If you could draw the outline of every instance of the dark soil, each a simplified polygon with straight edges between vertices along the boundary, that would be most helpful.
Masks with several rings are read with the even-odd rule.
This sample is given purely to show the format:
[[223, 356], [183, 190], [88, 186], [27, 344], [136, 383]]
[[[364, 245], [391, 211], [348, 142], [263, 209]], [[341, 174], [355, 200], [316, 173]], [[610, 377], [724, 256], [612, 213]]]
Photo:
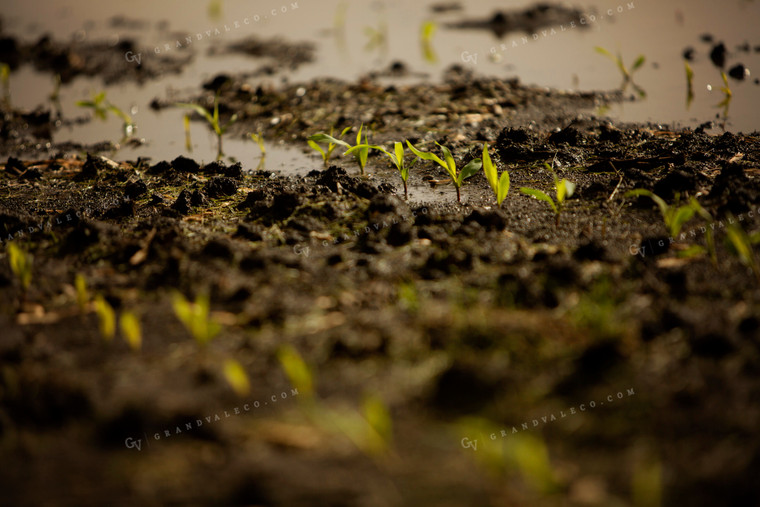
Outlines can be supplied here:
[[[482, 173], [466, 181], [461, 205], [439, 166], [421, 162], [411, 169], [409, 201], [404, 200], [400, 179], [385, 157], [371, 155], [366, 176], [339, 154], [301, 179], [220, 162], [203, 165], [184, 156], [165, 161], [111, 161], [95, 154], [71, 157], [65, 147], [47, 146], [44, 131], [4, 140], [0, 152], [8, 158], [0, 173], [0, 501], [4, 505], [643, 505], [662, 477], [662, 505], [758, 505], [760, 462], [760, 282], [726, 243], [728, 229], [734, 221], [750, 234], [760, 227], [760, 136], [612, 124], [589, 113], [596, 107], [625, 97], [619, 93], [566, 93], [481, 77], [453, 68], [442, 85], [386, 86], [368, 77], [355, 83], [321, 80], [274, 89], [254, 88], [232, 74], [188, 99], [202, 102], [220, 90], [221, 116], [242, 118], [227, 135], [263, 130], [268, 138], [302, 145], [311, 133], [364, 124], [376, 144], [408, 139], [427, 150], [436, 141], [450, 147], [460, 165], [479, 155], [485, 141], [498, 168], [510, 170], [511, 190], [500, 210]], [[77, 307], [75, 275], [85, 278], [90, 298], [100, 294], [118, 313], [135, 312], [143, 326], [143, 349], [133, 353], [119, 330], [111, 343], [103, 341], [93, 304]], [[222, 332], [202, 349], [174, 315], [171, 295], [176, 289], [191, 299], [206, 292]], [[368, 452], [351, 423], [368, 393], [379, 397], [391, 413], [392, 435], [385, 453]], [[696, 197], [716, 222], [695, 217], [672, 239], [651, 200], [623, 197], [631, 188], [651, 189], [670, 203]], [[548, 205], [519, 193], [520, 186], [552, 193], [553, 179], [545, 163], [578, 186], [557, 223]], [[277, 356], [283, 345], [292, 345], [312, 368], [317, 400], [292, 386]], [[32, 284], [25, 291], [7, 263], [10, 240], [33, 256]], [[222, 368], [229, 357], [239, 361], [250, 379], [251, 392], [241, 398], [225, 379]], [[707, 229], [715, 230], [716, 262], [689, 247], [707, 247]], [[6, 110], [1, 131], [15, 131], [21, 112]]]

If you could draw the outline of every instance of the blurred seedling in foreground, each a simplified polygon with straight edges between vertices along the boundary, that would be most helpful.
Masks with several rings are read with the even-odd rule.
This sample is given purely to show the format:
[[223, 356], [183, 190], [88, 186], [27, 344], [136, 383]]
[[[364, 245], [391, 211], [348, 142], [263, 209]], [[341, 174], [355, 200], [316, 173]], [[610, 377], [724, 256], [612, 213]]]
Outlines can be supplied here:
[[366, 454], [374, 457], [382, 455], [390, 450], [392, 438], [392, 422], [389, 410], [378, 396], [370, 395], [364, 397], [361, 414], [349, 409], [333, 409], [322, 404], [315, 395], [313, 372], [297, 351], [291, 345], [284, 345], [277, 352], [278, 359], [292, 386], [298, 393], [305, 416], [311, 423], [327, 432], [342, 434]]
[[692, 203], [679, 206], [677, 200], [674, 205], [669, 205], [660, 197], [648, 190], [644, 189], [636, 189], [626, 192], [625, 197], [634, 197], [641, 196], [648, 197], [654, 201], [658, 206], [665, 224], [671, 237], [675, 239], [678, 237], [684, 224], [690, 220], [698, 210]]
[[571, 197], [575, 190], [575, 184], [565, 179], [559, 179], [549, 164], [545, 163], [544, 165], [552, 174], [554, 182], [556, 202], [549, 196], [540, 190], [523, 187], [520, 188], [520, 192], [545, 202], [550, 205], [555, 215], [555, 227], [559, 227], [560, 220], [565, 201]]
[[128, 114], [107, 100], [105, 91], [93, 95], [92, 100], [78, 101], [75, 103], [79, 107], [92, 109], [96, 118], [106, 121], [109, 111], [122, 120], [122, 130], [125, 138], [131, 136], [136, 127], [131, 118]]
[[32, 280], [32, 275], [33, 257], [14, 242], [9, 242], [6, 249], [10, 268], [13, 273], [18, 279], [24, 292], [28, 290]]
[[729, 224], [726, 230], [727, 239], [731, 248], [735, 254], [744, 265], [751, 269], [759, 284], [760, 282], [760, 271], [753, 247], [754, 244], [760, 243], [760, 233], [755, 233], [751, 235], [747, 234], [734, 217], [729, 215]]
[[694, 72], [690, 65], [688, 61], [684, 61], [687, 83], [687, 96], [686, 103], [688, 110], [694, 99], [694, 88], [693, 84], [694, 78]]
[[210, 302], [207, 295], [201, 294], [197, 296], [195, 302], [189, 302], [180, 292], [176, 291], [172, 295], [172, 304], [175, 314], [198, 344], [203, 347], [215, 337], [221, 330], [221, 325], [211, 318], [210, 313]]
[[125, 311], [120, 315], [120, 327], [123, 336], [130, 349], [136, 352], [140, 350], [142, 345], [142, 332], [139, 318], [133, 312]]
[[228, 359], [223, 366], [223, 375], [230, 386], [236, 394], [242, 397], [247, 396], [250, 392], [250, 381], [246, 372], [242, 365], [237, 361], [233, 359]]
[[97, 295], [94, 301], [94, 305], [95, 311], [98, 317], [100, 334], [103, 339], [108, 342], [112, 341], [115, 335], [116, 329], [116, 318], [114, 309], [101, 295]]

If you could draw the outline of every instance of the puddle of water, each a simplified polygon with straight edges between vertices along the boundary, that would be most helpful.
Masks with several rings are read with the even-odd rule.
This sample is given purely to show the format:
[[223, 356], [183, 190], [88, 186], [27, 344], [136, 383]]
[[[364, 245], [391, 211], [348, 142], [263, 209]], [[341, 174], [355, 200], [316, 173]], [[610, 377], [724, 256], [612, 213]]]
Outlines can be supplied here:
[[[80, 0], [61, 6], [57, 0], [39, 0], [34, 10], [21, 2], [4, 7], [4, 28], [30, 41], [46, 31], [63, 40], [75, 37], [116, 41], [119, 37], [136, 36], [141, 46], [166, 52], [165, 45], [192, 35], [195, 59], [178, 75], [140, 85], [130, 84], [107, 86], [109, 100], [125, 109], [136, 109], [137, 134], [149, 142], [143, 147], [122, 149], [123, 156], [149, 156], [165, 160], [186, 152], [181, 110], [156, 113], [147, 106], [153, 98], [180, 99], [197, 93], [199, 84], [221, 72], [232, 73], [252, 71], [267, 61], [235, 55], [207, 55], [212, 46], [235, 42], [253, 35], [264, 37], [281, 36], [292, 41], [311, 41], [317, 43], [316, 61], [287, 74], [249, 80], [253, 85], [263, 81], [275, 84], [285, 77], [292, 82], [327, 76], [352, 80], [365, 73], [385, 68], [393, 61], [403, 60], [412, 71], [430, 76], [405, 78], [405, 82], [439, 80], [444, 70], [452, 64], [464, 65], [481, 74], [520, 78], [524, 82], [564, 89], [607, 90], [619, 86], [621, 77], [614, 63], [594, 52], [594, 45], [621, 52], [629, 65], [639, 53], [647, 56], [647, 63], [635, 76], [635, 80], [647, 93], [647, 99], [613, 106], [603, 113], [622, 121], [647, 121], [696, 126], [722, 113], [716, 105], [722, 100], [720, 72], [709, 60], [710, 45], [699, 40], [702, 33], [711, 33], [729, 48], [728, 66], [742, 62], [755, 74], [743, 83], [730, 80], [734, 92], [726, 128], [748, 132], [760, 128], [760, 118], [755, 113], [760, 105], [760, 87], [753, 83], [760, 74], [760, 53], [753, 50], [760, 42], [755, 27], [760, 17], [760, 2], [732, 0], [720, 4], [703, 0], [671, 0], [664, 2], [613, 0], [591, 0], [584, 5], [598, 17], [589, 30], [555, 28], [555, 35], [508, 34], [501, 39], [487, 31], [445, 29], [444, 23], [469, 18], [489, 18], [495, 10], [505, 7], [501, 0], [485, 0], [465, 3], [462, 11], [433, 15], [428, 2], [353, 0], [347, 6], [343, 30], [335, 31], [335, 15], [344, 0], [280, 0], [249, 3], [222, 1], [220, 17], [209, 17], [209, 0], [187, 0], [179, 10], [175, 5], [147, 0], [133, 0], [126, 9], [122, 4]], [[35, 72], [26, 65], [12, 75], [11, 86], [14, 103], [30, 108], [43, 103], [52, 89], [52, 77]], [[54, 141], [74, 140], [86, 143], [120, 139], [120, 121], [112, 119], [59, 131]], [[99, 80], [80, 78], [60, 89], [64, 118], [79, 117], [88, 114], [72, 104], [103, 88]], [[194, 156], [210, 161], [215, 155], [215, 140], [198, 121], [192, 124]], [[315, 164], [299, 150], [271, 146], [266, 163], [276, 165], [296, 160], [297, 165]], [[695, 48], [694, 100], [687, 109], [685, 73], [681, 53], [687, 45]], [[224, 138], [227, 153], [242, 160], [258, 159], [258, 148], [251, 142]], [[433, 19], [440, 24], [431, 44], [437, 62], [427, 60], [418, 35], [423, 22]], [[116, 15], [145, 22], [142, 27], [113, 27], [110, 21]], [[370, 26], [380, 33], [385, 25], [385, 43], [372, 47], [365, 31]], [[750, 53], [738, 52], [735, 47], [746, 42], [750, 44]], [[532, 4], [526, 1], [510, 3], [509, 8], [521, 8]], [[150, 50], [141, 58], [152, 58]]]

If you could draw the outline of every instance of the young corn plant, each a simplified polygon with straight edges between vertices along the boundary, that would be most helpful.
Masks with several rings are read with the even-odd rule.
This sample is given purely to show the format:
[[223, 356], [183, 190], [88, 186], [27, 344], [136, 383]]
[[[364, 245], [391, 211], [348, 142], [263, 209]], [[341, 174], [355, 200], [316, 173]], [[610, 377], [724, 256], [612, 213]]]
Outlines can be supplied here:
[[137, 352], [141, 349], [142, 343], [142, 332], [139, 318], [132, 312], [126, 311], [121, 314], [119, 323], [122, 335], [131, 350]]
[[540, 190], [523, 187], [520, 188], [520, 192], [548, 203], [551, 207], [555, 215], [555, 227], [559, 227], [561, 216], [565, 201], [572, 196], [575, 190], [575, 184], [563, 178], [560, 180], [549, 165], [545, 163], [544, 165], [552, 174], [554, 181], [556, 202], [548, 195]]
[[[320, 133], [310, 136], [307, 140], [308, 145], [320, 154], [326, 167], [328, 166], [329, 160], [333, 152], [338, 145], [349, 146], [347, 143], [333, 137], [334, 128], [332, 126], [329, 135]], [[345, 135], [352, 127], [346, 127], [340, 134], [341, 137]], [[318, 144], [326, 142], [328, 143], [327, 150], [325, 150]]]
[[12, 272], [18, 279], [21, 285], [23, 292], [26, 293], [32, 281], [32, 275], [33, 257], [14, 242], [10, 242], [7, 246], [7, 253], [10, 267]]
[[730, 216], [729, 224], [726, 229], [727, 240], [742, 264], [750, 268], [760, 284], [760, 271], [753, 247], [753, 244], [760, 242], [760, 235], [756, 234], [749, 236], [734, 218]]
[[726, 74], [722, 70], [721, 75], [723, 85], [720, 89], [724, 96], [723, 100], [715, 106], [719, 108], [723, 108], [723, 114], [724, 118], [727, 118], [730, 104], [732, 100], [733, 94], [728, 81]]
[[689, 108], [694, 99], [694, 88], [693, 84], [694, 78], [694, 72], [688, 61], [684, 61], [687, 83], [687, 96], [686, 103], [687, 109]]
[[111, 305], [100, 295], [95, 297], [94, 305], [95, 311], [98, 317], [100, 333], [104, 341], [111, 342], [115, 336], [116, 328], [116, 319], [115, 312]]
[[248, 395], [250, 391], [250, 380], [243, 366], [237, 361], [233, 359], [230, 359], [225, 361], [223, 368], [223, 374], [228, 383], [235, 393], [240, 396], [243, 397]]
[[409, 175], [409, 167], [405, 165], [404, 156], [404, 147], [402, 142], [394, 142], [394, 153], [391, 153], [381, 146], [361, 144], [355, 146], [349, 149], [345, 154], [351, 154], [360, 150], [363, 152], [369, 149], [375, 149], [385, 154], [392, 162], [399, 172], [403, 182], [405, 199], [408, 199], [408, 188], [407, 184]]
[[77, 274], [75, 278], [76, 301], [80, 312], [82, 314], [86, 313], [89, 302], [89, 296], [87, 288], [87, 284], [85, 278], [81, 274]]
[[440, 158], [435, 154], [418, 150], [412, 143], [407, 140], [407, 144], [413, 153], [420, 159], [435, 162], [445, 169], [449, 175], [455, 187], [457, 196], [457, 201], [461, 203], [461, 194], [460, 190], [464, 180], [474, 175], [481, 169], [483, 162], [479, 159], [474, 159], [464, 166], [461, 171], [457, 171], [456, 163], [449, 149], [436, 142], [443, 152], [445, 161]]
[[5, 63], [0, 63], [0, 82], [3, 88], [3, 102], [5, 103], [6, 107], [10, 107], [11, 100], [10, 89], [10, 78], [11, 70], [9, 65]]
[[176, 107], [190, 108], [204, 118], [217, 136], [217, 159], [221, 159], [224, 155], [223, 150], [223, 136], [232, 124], [236, 122], [238, 118], [237, 114], [233, 114], [228, 122], [224, 124], [221, 123], [219, 115], [219, 92], [217, 92], [214, 98], [213, 111], [211, 112], [202, 106], [194, 103], [174, 103]]
[[504, 170], [499, 178], [496, 167], [493, 164], [488, 151], [488, 144], [484, 142], [482, 157], [482, 164], [486, 178], [496, 197], [498, 206], [501, 207], [502, 203], [508, 194], [510, 186], [510, 180], [508, 172]]
[[653, 200], [659, 208], [664, 222], [672, 238], [678, 237], [684, 224], [690, 220], [698, 210], [692, 203], [679, 206], [677, 202], [673, 206], [669, 205], [661, 198], [649, 190], [643, 189], [636, 189], [628, 192], [624, 195], [627, 197], [646, 196]]
[[[365, 173], [365, 169], [367, 162], [369, 151], [369, 146], [368, 137], [365, 130], [364, 141], [362, 141], [363, 123], [359, 128], [356, 140], [356, 145], [352, 146], [346, 142], [323, 133], [319, 133], [309, 137], [310, 146], [321, 152], [321, 149], [315, 148], [311, 143], [328, 142], [328, 151], [331, 146], [335, 146], [340, 145], [348, 150], [343, 154], [352, 154], [359, 165], [362, 177]], [[343, 129], [341, 136], [345, 134], [351, 128]], [[357, 148], [354, 150], [351, 148]]]
[[437, 24], [432, 21], [426, 21], [421, 25], [420, 34], [420, 40], [423, 56], [426, 61], [431, 64], [436, 64], [438, 60], [436, 53], [432, 45], [432, 39], [437, 29]]
[[624, 63], [621, 54], [613, 55], [611, 52], [604, 48], [598, 46], [594, 49], [602, 55], [612, 60], [621, 72], [623, 79], [623, 84], [622, 88], [625, 89], [630, 83], [637, 93], [642, 97], [646, 97], [646, 92], [635, 84], [633, 81], [633, 74], [644, 65], [646, 59], [644, 55], [639, 55], [630, 68], [630, 70]]
[[136, 127], [131, 117], [124, 111], [107, 100], [106, 93], [103, 91], [93, 95], [92, 100], [78, 101], [75, 103], [79, 107], [92, 109], [95, 117], [101, 120], [106, 120], [108, 113], [112, 113], [122, 120], [122, 130], [125, 138], [131, 136]]
[[185, 146], [188, 153], [192, 153], [192, 144], [190, 124], [191, 119], [190, 114], [185, 114], [183, 118], [183, 122], [185, 137]]
[[212, 340], [221, 330], [221, 326], [210, 317], [210, 304], [208, 296], [203, 294], [197, 296], [194, 303], [189, 301], [180, 292], [176, 291], [172, 295], [172, 305], [176, 316], [190, 333], [198, 344], [202, 347]]
[[714, 219], [699, 203], [695, 197], [691, 197], [691, 204], [697, 214], [707, 222], [708, 227], [706, 227], [706, 237], [707, 251], [710, 257], [712, 263], [715, 268], [718, 268], [717, 255], [714, 233]]
[[261, 157], [258, 165], [257, 170], [263, 169], [265, 163], [266, 157], [266, 148], [263, 135], [261, 131], [257, 133], [251, 133], [249, 134], [252, 140], [257, 143], [261, 153]]

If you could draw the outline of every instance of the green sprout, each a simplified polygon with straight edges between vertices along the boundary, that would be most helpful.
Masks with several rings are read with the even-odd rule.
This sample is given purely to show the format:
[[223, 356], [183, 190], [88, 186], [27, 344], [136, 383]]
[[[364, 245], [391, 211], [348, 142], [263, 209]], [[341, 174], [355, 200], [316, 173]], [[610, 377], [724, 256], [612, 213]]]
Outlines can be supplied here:
[[457, 170], [456, 163], [449, 149], [436, 142], [443, 152], [445, 161], [432, 153], [420, 151], [407, 140], [407, 144], [414, 154], [419, 158], [423, 160], [434, 161], [446, 170], [450, 177], [456, 189], [457, 197], [457, 201], [461, 203], [461, 198], [460, 189], [465, 179], [469, 178], [478, 172], [482, 166], [482, 160], [478, 159], [474, 159], [464, 166], [459, 173]]
[[391, 153], [381, 146], [361, 144], [351, 148], [344, 154], [351, 154], [356, 151], [363, 151], [370, 149], [374, 149], [380, 151], [386, 155], [396, 167], [399, 172], [403, 182], [405, 199], [406, 197], [408, 200], [408, 190], [407, 183], [409, 175], [409, 167], [406, 166], [404, 160], [404, 147], [402, 142], [394, 142], [394, 153]]
[[728, 117], [728, 113], [730, 104], [732, 100], [733, 94], [731, 89], [729, 85], [728, 79], [725, 72], [721, 71], [721, 77], [724, 85], [719, 89], [723, 92], [724, 96], [723, 100], [715, 106], [719, 108], [723, 108], [723, 114], [724, 118]]
[[[364, 175], [369, 152], [369, 148], [368, 137], [365, 130], [364, 142], [362, 139], [363, 123], [359, 128], [356, 140], [355, 150], [351, 150], [352, 146], [346, 142], [323, 133], [319, 133], [311, 136], [308, 139], [310, 146], [321, 153], [326, 164], [332, 150], [338, 145], [345, 147], [348, 150], [343, 154], [345, 155], [351, 152], [360, 167], [361, 175]], [[328, 150], [327, 154], [315, 143], [323, 143], [328, 142]], [[350, 127], [343, 130], [341, 136], [346, 134]]]
[[32, 271], [33, 259], [31, 255], [26, 252], [14, 242], [10, 242], [7, 246], [8, 259], [11, 270], [19, 280], [24, 291], [28, 289], [31, 283], [32, 277]]
[[679, 206], [677, 202], [673, 206], [669, 205], [661, 198], [649, 190], [643, 189], [635, 189], [626, 193], [624, 197], [641, 196], [649, 197], [656, 203], [660, 210], [664, 222], [672, 238], [676, 238], [680, 233], [683, 225], [693, 217], [697, 210], [692, 203]]
[[370, 454], [377, 455], [386, 453], [390, 448], [392, 440], [392, 420], [388, 409], [381, 398], [375, 395], [368, 395], [364, 397], [363, 406], [363, 416], [366, 422], [365, 450]]
[[694, 76], [694, 72], [690, 65], [688, 61], [684, 61], [687, 83], [687, 109], [689, 108], [694, 99], [694, 88], [693, 84]]
[[[347, 143], [333, 137], [334, 127], [331, 127], [330, 134], [319, 133], [311, 136], [307, 139], [307, 143], [320, 154], [326, 168], [333, 152], [338, 145], [349, 146]], [[323, 150], [321, 146], [317, 143], [325, 142], [326, 140], [328, 144], [327, 150]], [[347, 133], [352, 127], [346, 127], [341, 133], [341, 137]]]
[[10, 78], [11, 70], [9, 65], [5, 63], [0, 63], [0, 83], [2, 83], [3, 91], [3, 100], [6, 106], [10, 106], [11, 97], [10, 92]]
[[185, 114], [183, 121], [185, 136], [185, 145], [186, 149], [190, 154], [192, 151], [192, 145], [190, 125], [190, 114]]
[[291, 384], [297, 391], [311, 401], [314, 394], [314, 384], [313, 375], [309, 367], [295, 348], [289, 345], [284, 345], [277, 351], [277, 357]]
[[194, 303], [189, 302], [180, 292], [176, 291], [172, 293], [172, 305], [176, 316], [183, 324], [200, 346], [204, 346], [214, 338], [221, 330], [221, 326], [214, 320], [210, 316], [210, 302], [208, 296], [204, 294], [197, 296]]
[[437, 29], [437, 24], [432, 21], [426, 21], [421, 25], [420, 34], [420, 40], [424, 59], [431, 64], [437, 63], [438, 59], [432, 44], [432, 38]]
[[646, 60], [645, 55], [639, 55], [630, 68], [626, 67], [620, 54], [614, 55], [606, 49], [598, 46], [594, 47], [597, 52], [610, 59], [616, 64], [623, 77], [623, 83], [622, 88], [625, 89], [630, 83], [641, 98], [646, 96], [646, 92], [635, 84], [633, 81], [633, 74], [642, 67]]
[[257, 133], [251, 133], [249, 134], [252, 140], [257, 143], [261, 153], [261, 157], [257, 169], [263, 169], [266, 158], [266, 148], [263, 135], [261, 131]]
[[387, 24], [382, 20], [379, 24], [377, 29], [367, 26], [364, 30], [368, 40], [363, 50], [370, 52], [378, 48], [383, 50], [383, 51], [387, 49]]
[[115, 312], [111, 305], [101, 295], [97, 295], [94, 302], [95, 311], [98, 317], [100, 333], [103, 339], [108, 342], [112, 341], [115, 335], [116, 329], [116, 321]]
[[714, 220], [710, 214], [699, 204], [696, 198], [692, 197], [691, 200], [691, 204], [697, 214], [707, 222], [708, 226], [706, 229], [706, 237], [707, 249], [712, 263], [714, 267], [718, 268], [717, 255], [714, 234]]
[[53, 89], [51, 93], [48, 98], [55, 108], [56, 109], [56, 113], [59, 118], [62, 116], [61, 110], [62, 110], [60, 99], [60, 95], [61, 79], [60, 74], [55, 74], [53, 78]]
[[508, 194], [510, 186], [510, 180], [508, 172], [505, 170], [502, 172], [501, 177], [498, 177], [497, 171], [490, 157], [488, 150], [488, 144], [484, 142], [482, 158], [482, 163], [485, 175], [497, 199], [497, 205], [501, 208], [502, 203]]
[[238, 118], [237, 114], [233, 114], [228, 122], [223, 125], [220, 123], [219, 110], [219, 91], [215, 95], [213, 105], [213, 112], [209, 112], [207, 109], [200, 105], [192, 103], [175, 103], [175, 107], [183, 107], [192, 109], [205, 119], [216, 135], [218, 144], [217, 159], [223, 158], [223, 146], [222, 137], [232, 124], [236, 122]]
[[250, 381], [246, 372], [242, 365], [237, 361], [233, 359], [225, 361], [223, 368], [223, 374], [228, 383], [235, 393], [240, 396], [243, 397], [248, 395], [250, 391]]
[[738, 224], [731, 215], [730, 217], [729, 224], [726, 230], [727, 239], [741, 263], [750, 268], [760, 284], [760, 269], [753, 248], [753, 244], [760, 242], [760, 235], [756, 234], [749, 236]]
[[520, 192], [548, 203], [551, 207], [555, 215], [555, 227], [559, 227], [560, 220], [565, 201], [571, 197], [575, 190], [575, 184], [565, 179], [559, 180], [550, 165], [546, 163], [544, 165], [552, 174], [554, 181], [556, 202], [549, 196], [540, 190], [523, 187], [520, 188]]
[[120, 327], [124, 338], [131, 350], [138, 351], [141, 349], [142, 341], [142, 332], [139, 318], [132, 312], [126, 311], [121, 314], [120, 319]]
[[89, 296], [87, 288], [87, 284], [85, 278], [81, 274], [77, 274], [75, 278], [76, 301], [80, 311], [83, 315], [86, 311], [89, 301]]
[[136, 127], [131, 117], [124, 111], [107, 100], [105, 91], [93, 95], [93, 100], [77, 101], [76, 106], [85, 108], [89, 108], [93, 110], [95, 117], [101, 120], [106, 120], [108, 113], [112, 113], [122, 120], [122, 129], [125, 138], [131, 135], [134, 131]]

